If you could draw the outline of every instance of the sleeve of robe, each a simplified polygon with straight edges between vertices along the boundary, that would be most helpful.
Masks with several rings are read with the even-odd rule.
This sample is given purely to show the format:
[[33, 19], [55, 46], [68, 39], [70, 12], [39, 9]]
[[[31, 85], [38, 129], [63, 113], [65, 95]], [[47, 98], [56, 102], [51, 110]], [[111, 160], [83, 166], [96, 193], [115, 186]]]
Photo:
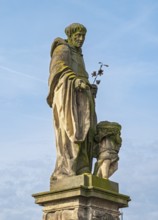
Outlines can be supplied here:
[[[59, 120], [58, 125], [64, 129], [67, 135], [72, 142], [81, 142], [85, 140], [87, 134], [90, 127], [90, 99], [89, 101], [90, 94], [90, 90], [77, 91], [75, 88], [75, 81], [77, 78], [76, 74], [72, 71], [71, 66], [71, 56], [69, 47], [66, 45], [60, 45], [54, 50], [50, 67], [50, 75], [49, 82], [50, 92], [49, 99], [51, 96], [52, 102], [52, 106], [58, 116]], [[54, 118], [55, 122], [56, 124], [56, 118]]]

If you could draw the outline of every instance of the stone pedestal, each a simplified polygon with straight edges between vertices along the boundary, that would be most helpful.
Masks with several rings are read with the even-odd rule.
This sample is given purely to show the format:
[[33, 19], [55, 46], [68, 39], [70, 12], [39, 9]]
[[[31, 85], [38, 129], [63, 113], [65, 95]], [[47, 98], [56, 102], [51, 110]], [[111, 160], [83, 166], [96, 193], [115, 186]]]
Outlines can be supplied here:
[[35, 199], [35, 203], [43, 206], [43, 220], [118, 220], [120, 215], [119, 208], [127, 207], [130, 200], [129, 196], [124, 195], [120, 194], [118, 188], [118, 184], [114, 182], [107, 180], [99, 178], [90, 174], [84, 174], [82, 175], [66, 178], [63, 180], [52, 182], [50, 190], [51, 191], [34, 194], [32, 195]]

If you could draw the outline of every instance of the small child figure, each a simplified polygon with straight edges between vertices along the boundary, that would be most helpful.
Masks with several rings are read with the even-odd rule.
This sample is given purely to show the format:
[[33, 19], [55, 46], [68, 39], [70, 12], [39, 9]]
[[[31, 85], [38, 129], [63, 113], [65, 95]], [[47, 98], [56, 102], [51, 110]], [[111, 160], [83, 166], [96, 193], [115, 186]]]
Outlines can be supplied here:
[[95, 137], [97, 144], [94, 151], [95, 151], [95, 157], [97, 158], [97, 162], [95, 163], [94, 174], [95, 175], [101, 178], [108, 179], [118, 168], [118, 162], [119, 158], [118, 154], [121, 146], [122, 140], [120, 136], [121, 134], [121, 125], [118, 125], [120, 124], [114, 122], [102, 121], [97, 126], [97, 134]]

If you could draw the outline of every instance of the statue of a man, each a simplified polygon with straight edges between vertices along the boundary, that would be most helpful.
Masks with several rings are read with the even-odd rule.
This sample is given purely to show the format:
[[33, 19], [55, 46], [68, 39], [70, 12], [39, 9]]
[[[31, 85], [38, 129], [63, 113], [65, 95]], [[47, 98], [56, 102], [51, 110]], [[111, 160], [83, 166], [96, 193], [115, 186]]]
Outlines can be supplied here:
[[95, 98], [94, 87], [89, 83], [88, 74], [86, 71], [81, 48], [84, 42], [87, 29], [82, 25], [77, 23], [73, 23], [64, 30], [68, 38], [67, 40], [56, 38], [53, 43], [51, 49], [50, 77], [49, 78], [49, 94], [47, 98], [47, 101], [50, 107], [52, 107], [54, 116], [54, 122], [56, 141], [57, 157], [55, 169], [51, 178], [52, 181], [63, 178], [67, 176], [72, 176], [91, 172], [94, 135], [96, 127], [96, 118], [94, 96]]

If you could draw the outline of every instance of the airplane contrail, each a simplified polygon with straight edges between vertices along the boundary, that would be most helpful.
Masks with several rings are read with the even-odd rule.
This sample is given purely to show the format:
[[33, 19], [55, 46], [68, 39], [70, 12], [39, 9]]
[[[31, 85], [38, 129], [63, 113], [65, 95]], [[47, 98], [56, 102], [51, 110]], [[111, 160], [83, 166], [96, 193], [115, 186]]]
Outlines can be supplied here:
[[29, 75], [21, 72], [16, 71], [7, 67], [3, 66], [0, 65], [0, 69], [5, 70], [11, 73], [15, 73], [16, 74], [30, 79], [41, 82], [42, 83], [46, 83], [46, 81], [40, 79]]

